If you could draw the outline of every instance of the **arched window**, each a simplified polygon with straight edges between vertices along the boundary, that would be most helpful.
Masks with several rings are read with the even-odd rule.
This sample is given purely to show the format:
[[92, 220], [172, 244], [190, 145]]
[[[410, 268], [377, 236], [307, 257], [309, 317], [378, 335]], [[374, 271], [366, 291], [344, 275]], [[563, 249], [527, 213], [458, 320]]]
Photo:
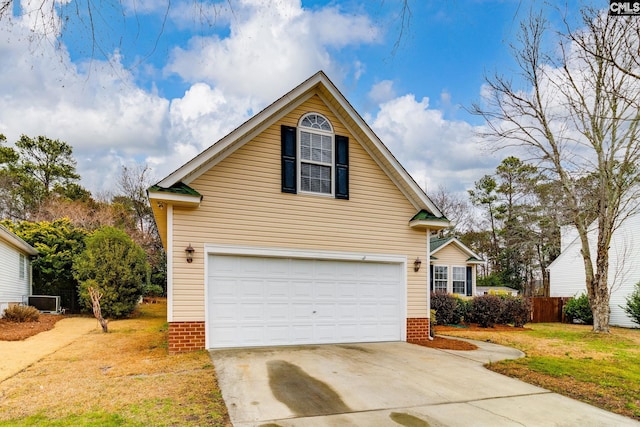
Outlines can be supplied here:
[[308, 113], [301, 118], [298, 129], [299, 133], [299, 187], [301, 191], [333, 195], [334, 170], [334, 133], [330, 122], [322, 115], [315, 113]]

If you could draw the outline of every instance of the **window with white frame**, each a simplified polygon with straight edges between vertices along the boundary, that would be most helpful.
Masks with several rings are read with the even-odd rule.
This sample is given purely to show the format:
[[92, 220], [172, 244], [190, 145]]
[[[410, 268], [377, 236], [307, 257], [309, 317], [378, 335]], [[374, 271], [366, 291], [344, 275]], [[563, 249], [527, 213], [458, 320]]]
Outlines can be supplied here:
[[26, 258], [24, 254], [19, 254], [19, 279], [23, 279], [25, 278], [26, 266]]
[[448, 277], [448, 266], [434, 266], [433, 275], [434, 292], [439, 293], [447, 293]]
[[458, 294], [465, 295], [466, 293], [466, 267], [452, 266], [452, 290], [454, 294]]
[[331, 195], [333, 192], [333, 157], [334, 133], [331, 125], [327, 119], [319, 114], [311, 113], [306, 115], [301, 119], [299, 127], [300, 173], [300, 191], [319, 193]]

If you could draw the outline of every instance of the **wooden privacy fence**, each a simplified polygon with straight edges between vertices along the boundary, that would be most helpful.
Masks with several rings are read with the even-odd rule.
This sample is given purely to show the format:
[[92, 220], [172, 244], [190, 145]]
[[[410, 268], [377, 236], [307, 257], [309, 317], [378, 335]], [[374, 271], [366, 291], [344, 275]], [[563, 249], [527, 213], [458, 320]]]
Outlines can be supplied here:
[[571, 297], [531, 297], [532, 306], [531, 321], [533, 323], [558, 322], [565, 322], [563, 308], [567, 301], [571, 299]]

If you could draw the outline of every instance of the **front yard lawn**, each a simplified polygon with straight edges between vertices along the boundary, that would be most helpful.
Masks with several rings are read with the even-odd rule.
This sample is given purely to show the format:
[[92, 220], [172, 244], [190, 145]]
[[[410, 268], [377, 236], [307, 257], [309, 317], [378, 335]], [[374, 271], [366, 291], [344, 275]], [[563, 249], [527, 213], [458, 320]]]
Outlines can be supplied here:
[[12, 378], [0, 383], [0, 426], [204, 426], [230, 426], [225, 405], [216, 382], [215, 372], [207, 351], [170, 356], [166, 353], [166, 303], [141, 305], [135, 318], [110, 322], [108, 334], [96, 331], [38, 362]]
[[526, 357], [518, 360], [506, 361], [491, 364], [487, 367], [492, 370], [539, 386], [625, 416], [640, 420], [640, 329], [611, 328], [611, 334], [592, 334], [590, 326], [549, 323], [547, 324], [527, 324], [525, 330], [495, 331], [490, 328], [483, 331], [447, 328], [443, 334], [496, 343], [517, 348], [526, 353]]

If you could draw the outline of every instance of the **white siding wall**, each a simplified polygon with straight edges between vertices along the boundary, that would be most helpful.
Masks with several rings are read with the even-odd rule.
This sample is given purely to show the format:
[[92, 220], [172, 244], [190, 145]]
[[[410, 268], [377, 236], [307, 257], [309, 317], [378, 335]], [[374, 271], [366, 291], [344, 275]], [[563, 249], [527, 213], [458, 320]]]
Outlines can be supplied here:
[[[610, 250], [609, 288], [611, 293], [610, 306], [611, 314], [610, 325], [633, 327], [640, 326], [632, 322], [621, 307], [626, 305], [626, 298], [634, 291], [634, 285], [640, 281], [640, 219], [640, 215], [634, 215], [625, 221], [622, 226], [614, 234]], [[568, 245], [561, 255], [550, 267], [550, 286], [551, 296], [574, 296], [586, 292], [584, 265], [580, 251], [580, 243], [577, 239]], [[589, 233], [593, 256], [595, 260], [595, 249], [596, 237], [595, 232]]]
[[0, 239], [0, 317], [10, 303], [21, 303], [24, 296], [28, 295], [30, 291], [29, 280], [30, 262], [28, 256], [25, 256], [25, 269], [23, 278], [20, 278], [19, 265], [20, 267], [20, 252], [12, 246], [8, 244], [4, 241]]

